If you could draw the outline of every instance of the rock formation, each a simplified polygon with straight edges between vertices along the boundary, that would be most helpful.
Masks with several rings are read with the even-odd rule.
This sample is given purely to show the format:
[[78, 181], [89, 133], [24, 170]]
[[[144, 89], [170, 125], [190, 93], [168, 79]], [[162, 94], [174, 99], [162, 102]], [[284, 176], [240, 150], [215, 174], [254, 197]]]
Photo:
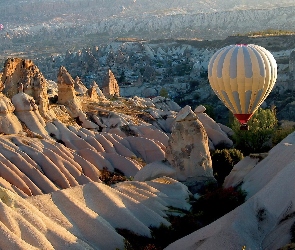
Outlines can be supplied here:
[[74, 81], [74, 88], [77, 94], [80, 95], [84, 95], [87, 91], [87, 89], [78, 76], [77, 76]]
[[18, 119], [13, 112], [14, 112], [15, 108], [12, 103], [11, 100], [1, 93], [0, 94], [0, 133], [9, 134], [17, 134], [21, 132], [22, 128], [21, 124]]
[[99, 88], [96, 82], [94, 80], [91, 86], [88, 90], [88, 94], [91, 100], [98, 101], [100, 99], [104, 100], [105, 98], [105, 97]]
[[34, 98], [22, 92], [20, 92], [12, 97], [12, 102], [15, 107], [15, 113], [18, 119], [24, 123], [29, 129], [29, 130], [37, 135], [41, 136], [45, 138], [50, 138], [48, 133], [47, 132], [44, 128], [46, 124], [39, 112], [38, 107], [35, 103], [35, 102]]
[[58, 73], [57, 77], [58, 91], [58, 103], [63, 105], [67, 103], [69, 101], [76, 100], [75, 86], [75, 82], [71, 76], [68, 72], [65, 67], [61, 66]]
[[3, 92], [6, 96], [10, 98], [19, 92], [19, 85], [22, 84], [23, 86], [23, 92], [33, 97], [36, 103], [39, 107], [40, 112], [42, 116], [48, 119], [54, 118], [54, 114], [49, 110], [49, 105], [47, 91], [47, 81], [37, 67], [31, 60], [18, 58], [8, 58], [5, 63], [3, 73], [1, 79], [4, 86]]
[[196, 115], [189, 106], [185, 106], [178, 114], [175, 121], [170, 138], [169, 137], [168, 146], [166, 152], [166, 158], [172, 166], [172, 167], [176, 169], [176, 175], [178, 180], [185, 182], [190, 186], [196, 186], [204, 184], [204, 182], [210, 180], [214, 181], [211, 159], [208, 144], [208, 138], [205, 130], [201, 123], [198, 119]]
[[78, 114], [81, 109], [80, 104], [76, 97], [75, 84], [75, 82], [72, 77], [68, 72], [65, 67], [61, 66], [59, 70], [57, 78], [58, 92], [58, 103], [61, 104], [65, 105], [68, 109], [69, 112], [72, 117], [78, 117]]
[[120, 91], [119, 86], [115, 77], [111, 70], [108, 70], [108, 72], [105, 77], [103, 82], [102, 89], [103, 93], [107, 98], [114, 97], [119, 97], [120, 95]]
[[207, 109], [203, 106], [201, 105], [197, 107], [196, 108], [194, 112], [197, 114], [198, 118], [204, 127], [209, 138], [209, 142], [210, 150], [214, 150], [219, 147], [224, 148], [230, 148], [234, 145], [232, 140], [228, 138], [228, 134], [232, 134], [233, 133], [230, 128], [226, 127], [225, 125], [221, 125], [217, 124], [214, 120], [205, 113], [202, 113]]

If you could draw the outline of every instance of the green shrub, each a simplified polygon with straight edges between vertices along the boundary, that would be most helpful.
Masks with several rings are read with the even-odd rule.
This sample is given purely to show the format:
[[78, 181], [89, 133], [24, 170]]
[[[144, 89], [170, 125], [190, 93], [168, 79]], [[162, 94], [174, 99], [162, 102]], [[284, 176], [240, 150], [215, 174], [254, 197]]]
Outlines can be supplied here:
[[168, 92], [166, 88], [162, 87], [159, 93], [159, 95], [163, 97], [168, 98], [169, 94], [168, 96]]
[[212, 153], [211, 157], [214, 176], [220, 186], [224, 181], [225, 177], [229, 174], [235, 164], [237, 164], [244, 157], [242, 152], [240, 150], [234, 149], [224, 149], [220, 150], [216, 150]]
[[231, 187], [226, 189], [219, 188], [212, 192], [210, 192], [204, 195], [193, 204], [193, 213], [196, 214], [203, 213], [201, 218], [204, 225], [211, 223], [234, 209], [238, 206], [244, 203], [246, 196], [246, 192], [241, 190], [236, 190]]
[[213, 106], [209, 104], [205, 104], [203, 105], [206, 109], [205, 113], [209, 116], [214, 120], [215, 120], [215, 115]]
[[267, 109], [263, 110], [264, 109], [259, 108], [254, 114], [248, 123], [249, 127], [249, 131], [240, 130], [240, 124], [235, 118], [231, 126], [234, 132], [235, 133], [233, 139], [235, 142], [235, 148], [236, 148], [242, 151], [244, 155], [248, 155], [251, 153], [259, 153], [267, 151], [273, 146], [271, 140], [275, 131], [277, 125], [277, 121], [276, 116], [274, 110]]
[[272, 143], [274, 147], [276, 145], [280, 142], [291, 133], [295, 131], [295, 128], [293, 127], [288, 127], [284, 128], [277, 128], [274, 132], [272, 139]]

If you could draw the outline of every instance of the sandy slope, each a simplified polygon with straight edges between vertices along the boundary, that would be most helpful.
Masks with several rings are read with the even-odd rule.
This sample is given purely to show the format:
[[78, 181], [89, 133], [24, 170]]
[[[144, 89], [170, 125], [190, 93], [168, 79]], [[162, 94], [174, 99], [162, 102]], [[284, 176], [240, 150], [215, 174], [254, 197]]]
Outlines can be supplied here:
[[7, 249], [109, 249], [124, 248], [124, 238], [116, 232], [114, 228], [125, 228], [142, 235], [150, 236], [149, 226], [158, 226], [162, 223], [168, 225], [165, 215], [168, 210], [168, 205], [185, 209], [190, 209], [187, 201], [189, 193], [185, 186], [170, 178], [160, 178], [147, 182], [140, 182], [132, 181], [120, 183], [112, 188], [101, 183], [93, 182], [71, 188], [61, 190], [48, 194], [33, 196], [25, 199], [6, 189], [0, 187], [0, 239], [0, 249]]

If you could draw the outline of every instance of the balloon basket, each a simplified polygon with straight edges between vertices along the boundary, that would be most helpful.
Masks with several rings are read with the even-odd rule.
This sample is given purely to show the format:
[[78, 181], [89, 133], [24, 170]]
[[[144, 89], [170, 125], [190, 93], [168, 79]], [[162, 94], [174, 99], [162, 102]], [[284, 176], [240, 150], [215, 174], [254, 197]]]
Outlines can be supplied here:
[[241, 124], [240, 129], [241, 130], [248, 131], [249, 130], [249, 126], [245, 123], [243, 124]]

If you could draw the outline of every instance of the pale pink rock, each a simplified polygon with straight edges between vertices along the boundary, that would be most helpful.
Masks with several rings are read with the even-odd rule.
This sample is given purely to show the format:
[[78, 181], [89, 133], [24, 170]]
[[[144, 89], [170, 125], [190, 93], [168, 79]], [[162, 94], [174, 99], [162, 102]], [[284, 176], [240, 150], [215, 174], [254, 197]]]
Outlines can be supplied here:
[[32, 195], [31, 191], [24, 181], [11, 169], [7, 166], [1, 161], [0, 162], [0, 176], [10, 183], [18, 188], [28, 195]]
[[112, 164], [113, 168], [115, 168], [119, 170], [124, 173], [124, 175], [128, 177], [132, 176], [132, 177], [140, 170], [140, 166], [136, 164], [131, 160], [123, 156], [116, 153], [102, 153], [103, 156]]
[[246, 156], [239, 162], [234, 166], [230, 173], [225, 179], [223, 185], [224, 188], [235, 187], [242, 183], [244, 177], [255, 167], [259, 160], [258, 156], [257, 158]]
[[214, 147], [221, 146], [221, 145], [227, 148], [231, 148], [233, 146], [233, 142], [229, 138], [219, 131], [211, 128], [209, 127], [205, 128], [207, 134], [214, 146]]
[[[100, 174], [100, 173], [96, 166], [89, 161], [85, 159], [81, 156], [77, 153], [73, 153], [74, 158], [72, 159], [75, 161], [82, 167], [83, 174], [88, 178], [89, 178], [93, 181], [97, 182], [101, 182], [99, 178]], [[84, 154], [87, 158], [88, 154], [84, 152]], [[87, 152], [87, 149], [86, 150]], [[82, 175], [81, 176], [82, 178]]]
[[42, 191], [33, 183], [31, 179], [30, 179], [21, 171], [12, 163], [5, 157], [1, 154], [0, 155], [0, 161], [15, 174], [25, 183], [25, 185], [29, 190], [29, 192], [27, 192], [26, 188], [24, 189], [20, 186], [15, 184], [15, 183], [8, 181], [12, 184], [13, 184], [23, 191], [25, 193], [29, 195], [33, 195], [42, 194]]
[[165, 250], [182, 249], [198, 249], [202, 250], [213, 249], [239, 249], [244, 246], [253, 249], [281, 249], [290, 243], [290, 229], [294, 223], [294, 219], [289, 217], [293, 212], [292, 206], [295, 200], [294, 190], [289, 188], [294, 186], [294, 180], [295, 170], [294, 159], [284, 159], [291, 157], [291, 151], [295, 151], [281, 145], [274, 150], [280, 151], [282, 155], [271, 154], [257, 164], [246, 176], [251, 176], [251, 180], [247, 178], [245, 183], [241, 187], [243, 191], [246, 186], [246, 192], [252, 184], [253, 188], [249, 189], [248, 198], [243, 204], [207, 226], [200, 229], [167, 246]]
[[111, 163], [104, 157], [105, 153], [103, 152], [96, 152], [92, 150], [85, 148], [87, 149], [78, 150], [77, 153], [82, 157], [91, 163], [95, 168], [99, 170], [103, 170], [103, 168], [105, 168], [110, 171], [114, 171], [114, 169]]
[[46, 125], [44, 120], [40, 114], [38, 110], [38, 106], [35, 103], [35, 102], [34, 98], [24, 93], [18, 93], [12, 97], [12, 102], [15, 107], [15, 113], [19, 120], [20, 120], [25, 123], [28, 128], [33, 132], [45, 138], [51, 139], [44, 127]]
[[151, 140], [146, 138], [129, 136], [125, 138], [130, 144], [133, 152], [138, 156], [142, 158], [146, 163], [149, 163], [155, 161], [160, 161], [165, 159], [165, 153], [155, 142]]
[[22, 191], [15, 186], [10, 183], [4, 179], [5, 178], [0, 177], [0, 187], [4, 188], [14, 193], [17, 193], [20, 197], [24, 198], [28, 196]]
[[105, 97], [109, 98], [114, 97], [119, 97], [120, 95], [120, 89], [116, 79], [112, 71], [109, 68], [108, 72], [105, 77], [103, 81], [102, 87], [102, 91]]
[[67, 148], [63, 145], [59, 143], [49, 143], [48, 141], [44, 140], [42, 140], [41, 143], [43, 146], [50, 150], [51, 150], [60, 156], [71, 164], [71, 166], [76, 168], [79, 173], [81, 173], [83, 172], [82, 168], [77, 162], [72, 159], [74, 159], [73, 152], [69, 151], [71, 150]]
[[208, 136], [213, 143], [215, 147], [221, 145], [225, 147], [230, 148], [234, 145], [233, 144], [232, 140], [228, 138], [228, 136], [214, 120], [205, 113], [198, 113], [198, 118], [203, 125], [208, 135]]
[[21, 132], [22, 130], [22, 126], [18, 119], [13, 112], [14, 112], [15, 109], [10, 99], [1, 93], [0, 94], [0, 132], [6, 134], [17, 134]]
[[61, 139], [65, 144], [68, 147], [75, 150], [79, 149], [88, 148], [95, 150], [95, 148], [91, 146], [91, 145], [71, 131], [67, 128], [64, 124], [57, 120], [56, 119], [53, 123], [59, 130], [61, 135]]
[[[95, 135], [96, 134], [92, 133], [93, 134], [86, 132], [86, 129], [79, 129], [79, 131], [76, 131], [76, 134], [83, 139], [93, 147], [97, 150], [95, 151], [101, 152], [105, 152], [105, 149], [103, 147], [95, 137]], [[85, 132], [87, 133], [84, 133]]]
[[84, 128], [91, 129], [98, 129], [99, 127], [98, 125], [92, 122], [87, 119], [86, 114], [81, 111], [79, 111], [78, 114], [79, 120], [80, 120], [82, 124], [80, 125]]
[[101, 133], [104, 137], [112, 143], [117, 153], [123, 156], [128, 157], [135, 157], [135, 154], [122, 144], [115, 139], [111, 134], [105, 133]]
[[120, 128], [110, 128], [108, 131], [108, 133], [112, 134], [113, 136], [116, 135], [123, 138], [127, 136], [126, 135]]
[[172, 167], [162, 162], [156, 161], [146, 165], [138, 171], [134, 177], [134, 181], [146, 181], [154, 179], [160, 177], [166, 176], [170, 177], [175, 178], [176, 172]]
[[116, 153], [116, 151], [113, 144], [108, 140], [100, 133], [95, 133], [95, 137], [98, 141], [103, 147], [105, 151], [105, 152], [110, 153]]
[[42, 169], [44, 173], [47, 177], [49, 179], [60, 188], [69, 188], [70, 184], [68, 180], [59, 168], [53, 163], [51, 159], [50, 159], [40, 151], [33, 148], [22, 143], [19, 139], [14, 137], [12, 140], [16, 145], [18, 145], [21, 150], [30, 156], [30, 158], [34, 160]]
[[227, 134], [227, 136], [233, 136], [234, 135], [234, 131], [230, 128], [220, 123], [217, 123], [221, 129], [221, 130]]
[[205, 112], [206, 110], [206, 108], [202, 105], [198, 105], [200, 106], [197, 106], [195, 110], [193, 111], [198, 114], [201, 113]]
[[171, 136], [170, 136], [166, 153], [166, 157], [170, 164], [176, 171], [177, 180], [188, 182], [188, 185], [194, 185], [197, 183], [204, 183], [209, 180], [214, 181], [212, 165], [208, 144], [208, 137], [202, 123], [198, 119], [196, 114], [191, 110], [190, 106], [186, 106], [179, 112], [172, 130]]
[[168, 144], [169, 137], [166, 134], [159, 130], [150, 126], [139, 126], [137, 127], [140, 132], [141, 132], [143, 138], [144, 137], [149, 139], [153, 139], [156, 140], [160, 142], [166, 147]]
[[44, 175], [37, 169], [34, 167], [24, 159], [21, 155], [16, 152], [15, 152], [9, 148], [9, 149], [1, 143], [0, 146], [0, 152], [12, 163], [19, 168], [19, 170], [25, 174], [36, 186], [38, 188], [34, 188], [34, 186], [30, 186], [33, 195], [37, 194], [48, 193], [58, 190], [58, 188]]

